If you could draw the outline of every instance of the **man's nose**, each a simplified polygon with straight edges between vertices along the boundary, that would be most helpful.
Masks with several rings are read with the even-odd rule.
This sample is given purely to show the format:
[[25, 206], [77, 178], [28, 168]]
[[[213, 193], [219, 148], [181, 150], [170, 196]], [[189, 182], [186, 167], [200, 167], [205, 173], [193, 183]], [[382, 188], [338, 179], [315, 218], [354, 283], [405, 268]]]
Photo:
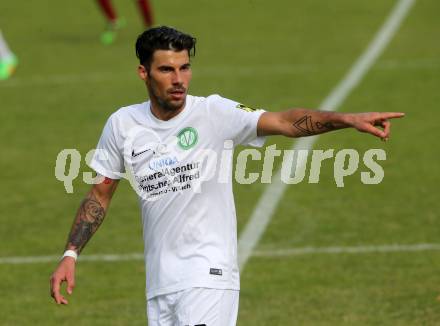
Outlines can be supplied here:
[[183, 82], [181, 73], [178, 71], [173, 74], [173, 76], [172, 81], [173, 85], [181, 85]]

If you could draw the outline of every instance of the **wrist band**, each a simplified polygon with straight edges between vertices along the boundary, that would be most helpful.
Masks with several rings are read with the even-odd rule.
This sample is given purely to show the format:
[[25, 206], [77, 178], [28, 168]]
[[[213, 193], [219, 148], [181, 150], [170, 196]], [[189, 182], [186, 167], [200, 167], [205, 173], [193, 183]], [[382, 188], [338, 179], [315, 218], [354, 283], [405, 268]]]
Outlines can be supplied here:
[[77, 260], [78, 256], [78, 254], [73, 250], [66, 250], [63, 255], [62, 258], [63, 259], [65, 257], [70, 257], [74, 258], [75, 262]]

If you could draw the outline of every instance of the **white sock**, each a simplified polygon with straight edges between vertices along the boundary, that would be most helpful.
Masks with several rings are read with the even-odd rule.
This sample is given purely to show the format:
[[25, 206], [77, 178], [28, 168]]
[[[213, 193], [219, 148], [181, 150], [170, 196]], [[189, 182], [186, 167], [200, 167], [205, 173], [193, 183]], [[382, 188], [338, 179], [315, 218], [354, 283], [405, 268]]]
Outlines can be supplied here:
[[11, 58], [13, 55], [6, 42], [0, 29], [0, 59], [4, 59]]

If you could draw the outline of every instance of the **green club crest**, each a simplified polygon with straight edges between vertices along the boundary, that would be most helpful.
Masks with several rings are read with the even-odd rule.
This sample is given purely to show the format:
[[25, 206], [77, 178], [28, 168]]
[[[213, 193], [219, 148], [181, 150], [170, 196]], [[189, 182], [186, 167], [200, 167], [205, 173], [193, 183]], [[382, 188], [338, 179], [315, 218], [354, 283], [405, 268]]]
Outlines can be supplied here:
[[197, 130], [191, 127], [187, 127], [181, 130], [180, 130], [177, 136], [178, 140], [178, 144], [182, 149], [187, 150], [195, 146], [198, 140], [198, 135]]

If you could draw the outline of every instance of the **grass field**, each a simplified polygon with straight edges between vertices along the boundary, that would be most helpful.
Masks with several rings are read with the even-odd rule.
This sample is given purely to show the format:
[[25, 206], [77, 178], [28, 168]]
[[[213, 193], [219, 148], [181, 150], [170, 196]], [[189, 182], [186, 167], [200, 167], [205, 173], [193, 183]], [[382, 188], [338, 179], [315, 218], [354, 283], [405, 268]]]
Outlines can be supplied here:
[[[54, 178], [55, 158], [63, 148], [77, 148], [82, 155], [95, 146], [107, 117], [120, 106], [144, 101], [147, 93], [135, 73], [134, 39], [141, 30], [141, 23], [132, 1], [114, 1], [128, 22], [114, 45], [106, 47], [98, 42], [104, 22], [93, 1], [41, 1], [3, 1], [0, 5], [1, 28], [20, 60], [16, 75], [0, 85], [0, 135], [2, 182], [0, 201], [0, 258], [11, 257], [60, 255], [77, 206], [88, 188], [79, 177], [74, 183], [74, 194], [66, 194], [62, 183]], [[418, 0], [384, 53], [339, 110], [347, 112], [376, 111], [403, 111], [408, 115], [394, 124], [390, 142], [383, 143], [372, 137], [347, 130], [320, 137], [314, 148], [353, 148], [362, 153], [371, 148], [386, 149], [385, 178], [380, 185], [365, 185], [360, 182], [360, 171], [346, 179], [345, 188], [337, 188], [333, 178], [333, 161], [324, 161], [319, 184], [302, 183], [288, 187], [257, 249], [261, 252], [308, 247], [344, 247], [401, 244], [440, 244], [438, 127], [440, 94], [440, 3], [436, 0]], [[202, 95], [216, 93], [252, 105], [275, 111], [293, 107], [316, 108], [364, 50], [395, 4], [394, 0], [351, 1], [347, 0], [279, 0], [271, 2], [259, 0], [210, 2], [201, 0], [185, 1], [153, 1], [157, 23], [171, 25], [194, 34], [198, 38], [197, 55], [193, 63], [194, 76], [191, 94]], [[440, 325], [440, 250], [421, 251], [285, 255], [258, 255], [251, 257], [242, 275], [239, 325]], [[0, 264], [0, 325], [145, 325], [144, 268], [142, 260], [115, 262], [81, 262], [77, 268], [77, 286], [68, 306], [55, 306], [49, 296], [49, 277], [57, 263]], [[126, 181], [119, 186], [106, 221], [85, 250], [84, 255], [142, 252], [141, 225], [135, 196]], [[239, 233], [244, 228], [266, 184], [235, 186]], [[291, 148], [292, 140], [274, 137], [267, 142], [283, 149]], [[84, 164], [81, 172], [90, 170]]]

